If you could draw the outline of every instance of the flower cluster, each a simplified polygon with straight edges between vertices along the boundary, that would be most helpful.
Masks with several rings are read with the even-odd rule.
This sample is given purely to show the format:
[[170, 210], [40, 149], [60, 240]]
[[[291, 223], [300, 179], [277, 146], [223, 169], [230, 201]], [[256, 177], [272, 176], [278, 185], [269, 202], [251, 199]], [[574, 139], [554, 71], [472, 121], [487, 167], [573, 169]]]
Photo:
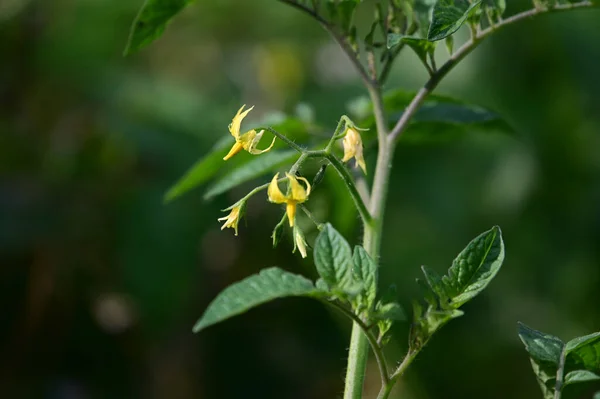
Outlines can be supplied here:
[[[228, 215], [217, 220], [223, 222], [221, 229], [233, 228], [237, 237], [238, 233], [238, 225], [245, 212], [246, 202], [251, 195], [260, 190], [266, 188], [268, 200], [272, 203], [279, 204], [285, 204], [286, 208], [284, 216], [273, 232], [273, 242], [276, 246], [282, 231], [286, 218], [293, 232], [294, 252], [298, 250], [304, 259], [307, 255], [307, 244], [303, 233], [296, 223], [297, 206], [307, 201], [311, 192], [311, 185], [307, 179], [296, 175], [297, 165], [290, 172], [286, 172], [284, 178], [280, 178], [280, 174], [276, 173], [268, 184], [258, 187], [245, 197], [223, 211], [230, 211]], [[245, 105], [238, 110], [229, 127], [229, 131], [235, 140], [233, 147], [223, 159], [228, 160], [243, 149], [253, 155], [261, 154], [271, 150], [277, 137], [274, 137], [269, 147], [263, 150], [258, 150], [257, 147], [264, 133], [264, 129], [257, 132], [254, 128], [240, 135], [241, 123], [253, 107], [244, 110]], [[364, 160], [362, 139], [357, 128], [345, 115], [340, 122], [340, 128], [344, 129], [343, 133], [339, 135], [337, 129], [332, 140], [343, 138], [343, 145], [344, 155], [341, 162], [349, 162], [353, 157], [357, 165], [366, 175], [366, 165]], [[280, 187], [280, 183], [285, 184], [283, 192]], [[285, 137], [275, 132], [285, 141]], [[329, 152], [329, 145], [325, 151]]]

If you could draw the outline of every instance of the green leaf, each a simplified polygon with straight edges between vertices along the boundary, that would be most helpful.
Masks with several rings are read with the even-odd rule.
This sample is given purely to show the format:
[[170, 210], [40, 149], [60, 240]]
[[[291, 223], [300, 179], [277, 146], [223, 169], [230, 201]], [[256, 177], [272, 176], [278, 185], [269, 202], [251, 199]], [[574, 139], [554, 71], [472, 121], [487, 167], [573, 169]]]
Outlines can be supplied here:
[[443, 310], [435, 311], [431, 310], [426, 313], [427, 322], [428, 334], [431, 335], [453, 319], [463, 316], [464, 312], [460, 310], [456, 309], [451, 309], [449, 310]]
[[504, 245], [500, 228], [497, 225], [490, 230], [483, 233], [470, 242], [467, 246], [457, 257], [448, 271], [448, 275], [442, 278], [445, 287], [445, 291], [448, 295], [450, 300], [449, 305], [452, 308], [458, 308], [481, 292], [491, 281], [499, 271], [504, 259]]
[[[498, 113], [480, 106], [467, 103], [447, 96], [433, 95], [429, 96], [420, 109], [416, 112], [402, 138], [401, 143], [435, 143], [453, 140], [461, 138], [472, 132], [500, 132], [514, 135], [515, 131]], [[388, 122], [390, 129], [394, 126], [417, 93], [400, 90], [389, 91], [384, 96], [384, 105], [389, 117]], [[373, 127], [375, 123], [372, 111], [365, 120], [359, 121], [360, 125]], [[368, 132], [363, 135], [363, 143], [375, 137], [375, 129], [371, 129], [372, 133]]]
[[380, 300], [377, 304], [374, 314], [374, 319], [378, 320], [406, 321], [406, 315], [401, 305], [395, 302], [383, 303]]
[[556, 381], [557, 370], [559, 366], [561, 354], [565, 345], [559, 338], [533, 329], [522, 323], [518, 323], [519, 336], [530, 356], [532, 367], [545, 398], [550, 399], [554, 398], [554, 388]]
[[226, 288], [211, 302], [203, 315], [193, 328], [194, 333], [199, 331], [229, 318], [243, 313], [254, 307], [272, 300], [292, 296], [301, 296], [316, 297], [322, 295], [322, 292], [315, 288], [312, 282], [302, 276], [290, 273], [275, 267], [264, 270]]
[[350, 246], [343, 236], [332, 227], [331, 224], [327, 223], [316, 239], [314, 247], [314, 259], [317, 271], [329, 287], [336, 288], [345, 289], [356, 285], [353, 280], [352, 271], [353, 267], [352, 252]]
[[481, 0], [475, 1], [471, 3], [467, 0], [439, 0], [434, 7], [432, 19], [427, 38], [432, 41], [439, 41], [455, 33], [481, 4]]
[[600, 390], [598, 393], [597, 391], [594, 395], [593, 399], [600, 399]]
[[223, 158], [227, 153], [232, 144], [232, 138], [228, 136], [223, 138], [213, 147], [209, 153], [195, 163], [167, 192], [164, 197], [164, 202], [169, 202], [187, 192], [204, 183], [215, 175], [223, 166]]
[[600, 376], [590, 371], [586, 370], [575, 370], [567, 373], [564, 379], [564, 385], [568, 385], [577, 383], [581, 383], [600, 380]]
[[576, 338], [570, 341], [566, 345], [566, 360], [569, 365], [575, 364], [579, 368], [583, 368], [591, 371], [600, 372], [600, 332], [599, 332], [585, 336]]
[[429, 287], [436, 297], [437, 306], [444, 308], [448, 301], [448, 296], [445, 290], [445, 286], [439, 274], [432, 269], [428, 267], [423, 265], [421, 268], [425, 277], [425, 279]]
[[407, 45], [413, 50], [424, 65], [429, 66], [428, 61], [428, 56], [434, 53], [436, 47], [436, 43], [428, 40], [409, 36], [404, 36], [400, 34], [394, 33], [388, 34], [387, 44], [388, 48], [392, 48], [401, 43], [405, 43]]
[[414, 9], [415, 21], [418, 26], [420, 35], [423, 37], [427, 37], [431, 22], [432, 21], [433, 9], [436, 3], [436, 0], [415, 0], [414, 5]]
[[297, 154], [294, 150], [274, 150], [253, 158], [248, 162], [242, 165], [219, 179], [209, 187], [204, 195], [204, 199], [207, 200], [225, 192], [236, 186], [263, 175], [293, 161]]
[[340, 24], [342, 28], [343, 32], [349, 32], [351, 27], [354, 14], [354, 12], [358, 4], [358, 0], [341, 0], [337, 5], [338, 13], [340, 21]]
[[128, 43], [123, 54], [127, 55], [139, 50], [152, 42], [162, 35], [166, 27], [172, 18], [195, 0], [146, 0], [132, 25]]
[[362, 285], [362, 293], [360, 297], [365, 303], [366, 308], [371, 308], [375, 300], [377, 289], [376, 285], [377, 281], [378, 267], [375, 262], [362, 246], [356, 246], [352, 257], [353, 261], [353, 275], [355, 280]]
[[538, 362], [552, 364], [557, 367], [559, 363], [564, 344], [558, 337], [540, 332], [531, 328], [524, 324], [519, 322], [518, 325], [518, 334], [530, 356]]

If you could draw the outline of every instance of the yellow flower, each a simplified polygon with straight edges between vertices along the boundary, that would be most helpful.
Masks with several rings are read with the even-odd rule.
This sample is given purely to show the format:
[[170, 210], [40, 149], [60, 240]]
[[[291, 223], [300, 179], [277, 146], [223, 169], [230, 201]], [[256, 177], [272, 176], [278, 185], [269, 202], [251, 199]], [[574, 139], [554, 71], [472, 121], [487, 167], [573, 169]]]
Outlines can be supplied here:
[[240, 135], [240, 130], [242, 121], [245, 117], [254, 107], [251, 107], [244, 111], [245, 104], [243, 105], [234, 117], [231, 124], [229, 126], [229, 131], [236, 141], [229, 153], [222, 159], [227, 160], [239, 152], [243, 149], [254, 155], [261, 154], [270, 150], [273, 146], [275, 142], [275, 136], [269, 147], [263, 150], [256, 149], [256, 147], [260, 141], [264, 133], [264, 129], [257, 133], [254, 129]]
[[[268, 188], [268, 195], [269, 201], [278, 204], [286, 203], [286, 211], [290, 226], [294, 227], [295, 216], [297, 204], [305, 202], [310, 194], [311, 187], [308, 181], [302, 177], [297, 178], [289, 173], [285, 173], [289, 183], [288, 194], [284, 195], [279, 188], [278, 183], [279, 172], [273, 178]], [[302, 180], [306, 186], [306, 190], [298, 181], [298, 179]]]
[[298, 227], [294, 227], [294, 252], [297, 248], [298, 249], [303, 259], [307, 257], [307, 250], [306, 248], [307, 244], [305, 240], [304, 236], [302, 232]]
[[236, 237], [238, 234], [238, 224], [240, 220], [243, 215], [245, 205], [245, 201], [244, 203], [237, 205], [237, 204], [225, 210], [231, 210], [227, 216], [217, 219], [219, 221], [224, 221], [223, 226], [222, 224], [221, 230], [228, 228], [234, 228]]
[[363, 149], [362, 140], [360, 135], [356, 129], [350, 127], [347, 129], [346, 134], [343, 140], [344, 156], [341, 162], [346, 162], [354, 157], [357, 165], [361, 168], [366, 176], [366, 165], [363, 156]]

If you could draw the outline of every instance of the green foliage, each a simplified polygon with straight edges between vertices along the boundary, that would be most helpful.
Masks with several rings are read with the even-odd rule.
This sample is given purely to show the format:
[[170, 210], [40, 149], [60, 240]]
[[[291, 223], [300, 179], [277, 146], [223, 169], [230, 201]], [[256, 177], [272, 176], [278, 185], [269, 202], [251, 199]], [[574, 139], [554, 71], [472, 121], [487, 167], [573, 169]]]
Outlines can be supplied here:
[[582, 383], [600, 380], [600, 376], [590, 371], [586, 370], [577, 370], [569, 372], [565, 376], [564, 382], [564, 386], [577, 383]]
[[198, 332], [205, 328], [245, 312], [254, 307], [275, 299], [293, 296], [299, 296], [316, 297], [322, 294], [311, 281], [301, 276], [290, 273], [275, 267], [262, 270], [262, 271], [228, 287], [219, 294], [210, 304], [203, 315], [194, 326], [193, 331]]
[[339, 289], [344, 292], [349, 289], [353, 290], [356, 285], [353, 276], [353, 261], [351, 247], [341, 234], [331, 226], [328, 222], [318, 236], [315, 242], [314, 249], [314, 260], [317, 271], [325, 283], [332, 289]]
[[582, 337], [576, 338], [568, 342], [565, 348], [566, 356], [566, 360], [570, 366], [571, 365], [593, 371], [600, 372], [600, 332], [599, 332]]
[[559, 366], [561, 354], [564, 346], [563, 342], [557, 337], [539, 332], [519, 322], [519, 336], [530, 356], [531, 364], [545, 399], [550, 399], [554, 398], [554, 389], [556, 381], [557, 370]]
[[[498, 132], [514, 136], [515, 130], [498, 113], [480, 106], [472, 104], [446, 96], [433, 94], [429, 96], [421, 107], [416, 113], [402, 138], [402, 143], [432, 143], [445, 142], [462, 138], [473, 132], [484, 133], [491, 133]], [[393, 90], [384, 95], [384, 104], [388, 114], [389, 128], [393, 127], [413, 98], [415, 93], [402, 90]], [[374, 117], [370, 115], [360, 122], [361, 125], [372, 127], [371, 131], [374, 131]], [[374, 139], [374, 136], [364, 135], [364, 140]]]
[[146, 0], [135, 20], [132, 26], [128, 43], [124, 52], [127, 55], [139, 50], [149, 44], [161, 36], [171, 19], [187, 6], [195, 0]]
[[504, 13], [506, 9], [506, 0], [484, 0], [483, 3], [483, 7], [490, 12], [490, 13], [493, 18], [497, 18], [501, 17]]
[[227, 153], [232, 143], [231, 137], [227, 136], [222, 139], [213, 147], [209, 153], [195, 163], [167, 192], [164, 197], [165, 202], [170, 202], [178, 197], [204, 183], [213, 177], [223, 166], [223, 158]]
[[445, 291], [448, 296], [449, 300], [448, 306], [454, 309], [458, 308], [473, 298], [482, 291], [491, 281], [499, 271], [504, 259], [504, 245], [499, 227], [495, 226], [490, 230], [482, 234], [469, 243], [467, 247], [459, 254], [448, 271], [448, 275], [442, 278]]
[[254, 157], [248, 162], [240, 166], [224, 176], [216, 180], [207, 190], [204, 195], [204, 199], [208, 200], [237, 186], [248, 181], [261, 176], [293, 161], [297, 154], [295, 150], [274, 150], [263, 154], [259, 157]]
[[420, 35], [424, 38], [427, 38], [428, 33], [431, 22], [432, 21], [433, 9], [436, 3], [436, 0], [415, 0], [414, 5], [415, 22], [417, 23]]
[[375, 262], [362, 246], [355, 246], [352, 258], [353, 262], [353, 274], [355, 281], [362, 285], [362, 289], [358, 299], [367, 309], [371, 309], [374, 303], [377, 292], [377, 283], [378, 267]]
[[350, 32], [353, 20], [354, 13], [356, 8], [360, 2], [360, 0], [340, 0], [334, 1], [330, 0], [327, 2], [327, 6], [330, 16], [331, 20], [337, 23], [341, 27], [342, 31], [346, 34]]
[[446, 275], [441, 277], [432, 269], [426, 266], [421, 266], [426, 281], [417, 280], [422, 290], [428, 306], [424, 313], [422, 307], [418, 302], [414, 302], [413, 321], [409, 337], [409, 343], [412, 350], [417, 350], [427, 343], [430, 338], [435, 332], [452, 319], [460, 317], [464, 313], [457, 309], [485, 289], [498, 272], [504, 259], [504, 246], [500, 229], [496, 226], [472, 240], [453, 262]]
[[481, 4], [481, 0], [475, 1], [471, 3], [466, 0], [439, 0], [435, 5], [433, 9], [433, 15], [427, 38], [432, 41], [439, 41], [451, 35], [457, 31], [478, 8]]
[[408, 46], [413, 50], [424, 65], [429, 68], [428, 57], [433, 56], [436, 47], [436, 43], [428, 40], [414, 37], [406, 36], [399, 34], [393, 33], [388, 35], [387, 42], [388, 48], [392, 48], [402, 43], [406, 44]]
[[[600, 348], [600, 333], [596, 333], [586, 336], [573, 339], [566, 344], [559, 338], [533, 329], [518, 322], [519, 336], [530, 356], [532, 367], [545, 399], [554, 399], [556, 389], [562, 391], [564, 386], [600, 380], [600, 376], [596, 374], [600, 368], [600, 359], [598, 355]], [[557, 383], [557, 377], [562, 380]]]
[[[257, 157], [244, 155], [235, 157], [235, 161], [228, 160], [238, 167], [214, 182], [208, 189], [204, 196], [205, 199], [209, 199], [245, 182], [260, 176], [279, 167], [293, 160], [295, 152], [288, 150], [274, 150]], [[205, 183], [223, 170], [225, 164], [223, 159], [235, 141], [228, 132], [206, 155], [199, 160], [168, 190], [164, 197], [164, 202], [169, 202]], [[295, 117], [282, 116], [273, 121], [272, 125], [274, 129], [283, 131], [292, 136], [302, 136], [307, 134], [307, 123]]]

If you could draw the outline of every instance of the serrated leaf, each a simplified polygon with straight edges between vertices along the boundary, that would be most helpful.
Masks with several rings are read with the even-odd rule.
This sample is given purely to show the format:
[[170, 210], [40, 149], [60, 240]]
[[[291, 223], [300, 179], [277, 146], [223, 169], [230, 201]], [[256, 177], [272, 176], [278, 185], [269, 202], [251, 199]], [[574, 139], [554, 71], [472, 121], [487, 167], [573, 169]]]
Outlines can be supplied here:
[[208, 188], [204, 195], [204, 199], [207, 200], [225, 192], [243, 183], [261, 176], [282, 166], [293, 161], [297, 154], [294, 150], [274, 150], [253, 158], [248, 162], [240, 166], [224, 176], [220, 178]]
[[353, 267], [352, 254], [350, 246], [343, 236], [328, 223], [327, 223], [316, 239], [314, 247], [314, 259], [317, 271], [321, 277], [329, 287], [344, 289], [355, 285], [353, 280], [352, 271]]
[[224, 137], [213, 147], [209, 153], [195, 163], [166, 193], [164, 197], [164, 202], [169, 202], [204, 183], [215, 175], [223, 166], [223, 158], [227, 153], [232, 144], [232, 137]]
[[254, 307], [272, 300], [292, 296], [307, 296], [312, 297], [324, 294], [316, 288], [311, 281], [302, 276], [290, 273], [276, 267], [264, 269], [264, 270], [226, 288], [211, 302], [203, 315], [195, 325], [192, 331], [196, 332], [234, 316], [241, 314]]
[[557, 370], [559, 366], [561, 355], [565, 344], [559, 338], [533, 329], [522, 323], [518, 323], [518, 334], [526, 349], [530, 356], [533, 371], [536, 376], [545, 399], [554, 398], [554, 388], [556, 381]]
[[362, 246], [355, 246], [352, 258], [353, 262], [353, 276], [356, 281], [362, 284], [362, 292], [360, 296], [364, 302], [367, 308], [371, 308], [375, 300], [377, 290], [376, 286], [377, 282], [378, 266]]
[[123, 54], [127, 55], [139, 50], [152, 42], [162, 35], [166, 27], [172, 18], [195, 0], [146, 0], [132, 25], [128, 43]]
[[574, 364], [579, 368], [583, 368], [592, 371], [600, 372], [600, 332], [576, 338], [568, 342], [565, 349], [566, 353], [566, 360], [570, 365]]
[[427, 39], [433, 41], [439, 41], [455, 33], [481, 4], [481, 0], [475, 1], [471, 3], [467, 0], [438, 0], [433, 9], [432, 21], [428, 32]]
[[458, 308], [481, 292], [491, 281], [499, 271], [504, 259], [504, 245], [500, 228], [497, 225], [490, 230], [483, 233], [470, 242], [467, 246], [457, 257], [448, 271], [448, 275], [442, 278], [445, 287], [445, 291], [450, 299], [449, 306], [453, 308]]
[[600, 380], [600, 376], [590, 371], [586, 370], [577, 370], [569, 372], [565, 376], [564, 381], [564, 385], [568, 385], [578, 383], [583, 383], [587, 382]]

